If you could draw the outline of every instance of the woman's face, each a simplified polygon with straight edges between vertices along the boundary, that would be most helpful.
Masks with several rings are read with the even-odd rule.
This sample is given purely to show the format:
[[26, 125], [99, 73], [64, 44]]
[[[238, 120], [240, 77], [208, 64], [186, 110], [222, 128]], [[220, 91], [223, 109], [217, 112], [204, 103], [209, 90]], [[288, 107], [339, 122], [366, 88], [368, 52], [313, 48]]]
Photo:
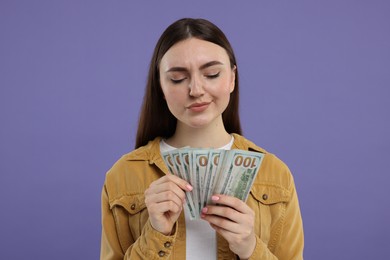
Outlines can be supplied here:
[[161, 61], [159, 69], [160, 77], [160, 82], [168, 107], [171, 112], [177, 119], [179, 124], [183, 124], [188, 127], [195, 128], [201, 128], [209, 125], [218, 120], [222, 120], [222, 113], [226, 108], [229, 102], [230, 94], [234, 89], [235, 75], [235, 68], [231, 68], [230, 61], [225, 49], [213, 43], [195, 38], [189, 38], [174, 45], [166, 52]]

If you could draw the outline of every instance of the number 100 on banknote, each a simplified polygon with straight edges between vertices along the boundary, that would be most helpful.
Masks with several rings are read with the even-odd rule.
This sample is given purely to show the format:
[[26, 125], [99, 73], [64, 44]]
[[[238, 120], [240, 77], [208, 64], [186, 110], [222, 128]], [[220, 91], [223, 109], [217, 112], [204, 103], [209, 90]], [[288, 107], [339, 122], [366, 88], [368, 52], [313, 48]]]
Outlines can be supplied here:
[[170, 173], [183, 179], [190, 183], [193, 187], [192, 192], [186, 192], [186, 202], [185, 206], [190, 213], [190, 219], [199, 219], [202, 207], [212, 203], [211, 198], [212, 194], [222, 194], [236, 197], [245, 202], [254, 181], [260, 168], [264, 155], [263, 153], [241, 150], [200, 149], [192, 148], [181, 148], [162, 153], [162, 157]]

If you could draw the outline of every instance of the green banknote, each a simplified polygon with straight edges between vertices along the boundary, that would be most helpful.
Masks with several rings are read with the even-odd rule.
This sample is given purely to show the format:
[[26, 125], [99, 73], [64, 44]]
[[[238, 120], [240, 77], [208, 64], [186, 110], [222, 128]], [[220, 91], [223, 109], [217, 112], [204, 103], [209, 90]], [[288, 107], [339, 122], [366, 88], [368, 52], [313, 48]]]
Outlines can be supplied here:
[[190, 219], [199, 219], [203, 207], [212, 203], [211, 198], [212, 194], [222, 194], [236, 197], [243, 201], [246, 201], [253, 183], [259, 171], [264, 155], [263, 153], [241, 150], [202, 149], [190, 148], [186, 147], [162, 153], [162, 157], [169, 171], [173, 174], [189, 182], [193, 187], [192, 192], [186, 192], [186, 207], [190, 215]]

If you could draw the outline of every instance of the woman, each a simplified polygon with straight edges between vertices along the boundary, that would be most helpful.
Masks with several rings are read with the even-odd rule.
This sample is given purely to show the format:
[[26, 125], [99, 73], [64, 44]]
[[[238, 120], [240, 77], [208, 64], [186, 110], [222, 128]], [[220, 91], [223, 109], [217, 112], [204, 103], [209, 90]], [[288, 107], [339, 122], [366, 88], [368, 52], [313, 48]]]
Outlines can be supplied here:
[[[302, 259], [303, 247], [303, 229], [298, 200], [293, 179], [287, 166], [276, 157], [241, 136], [241, 129], [238, 111], [239, 90], [236, 60], [231, 46], [222, 31], [207, 20], [186, 18], [177, 21], [168, 27], [161, 36], [155, 48], [150, 67], [147, 85], [140, 116], [136, 142], [136, 150], [123, 156], [107, 173], [102, 195], [102, 226], [101, 259], [284, 259]], [[215, 194], [212, 198], [215, 203], [202, 208], [201, 220], [189, 220], [189, 214], [184, 210], [185, 192], [192, 191], [192, 186], [184, 180], [170, 174], [161, 157], [162, 152], [185, 146], [204, 148], [238, 149], [255, 151], [266, 154], [246, 202], [230, 196]]]

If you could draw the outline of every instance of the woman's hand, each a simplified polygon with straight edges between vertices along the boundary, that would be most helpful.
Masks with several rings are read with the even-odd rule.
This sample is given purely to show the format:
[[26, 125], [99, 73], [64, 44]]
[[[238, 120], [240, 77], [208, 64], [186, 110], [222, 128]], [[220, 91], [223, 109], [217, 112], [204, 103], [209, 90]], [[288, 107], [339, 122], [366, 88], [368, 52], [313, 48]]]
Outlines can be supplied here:
[[202, 209], [201, 218], [208, 221], [213, 228], [228, 241], [230, 250], [240, 257], [240, 259], [248, 259], [253, 253], [256, 243], [256, 237], [254, 231], [254, 223], [255, 215], [252, 209], [242, 201], [232, 196], [220, 195], [215, 195], [211, 198], [218, 205], [208, 205]]
[[192, 191], [192, 186], [184, 180], [172, 175], [167, 175], [153, 182], [145, 192], [145, 202], [149, 215], [149, 217], [152, 227], [165, 235], [169, 235], [172, 231], [172, 229], [182, 210], [185, 199], [185, 191]]

